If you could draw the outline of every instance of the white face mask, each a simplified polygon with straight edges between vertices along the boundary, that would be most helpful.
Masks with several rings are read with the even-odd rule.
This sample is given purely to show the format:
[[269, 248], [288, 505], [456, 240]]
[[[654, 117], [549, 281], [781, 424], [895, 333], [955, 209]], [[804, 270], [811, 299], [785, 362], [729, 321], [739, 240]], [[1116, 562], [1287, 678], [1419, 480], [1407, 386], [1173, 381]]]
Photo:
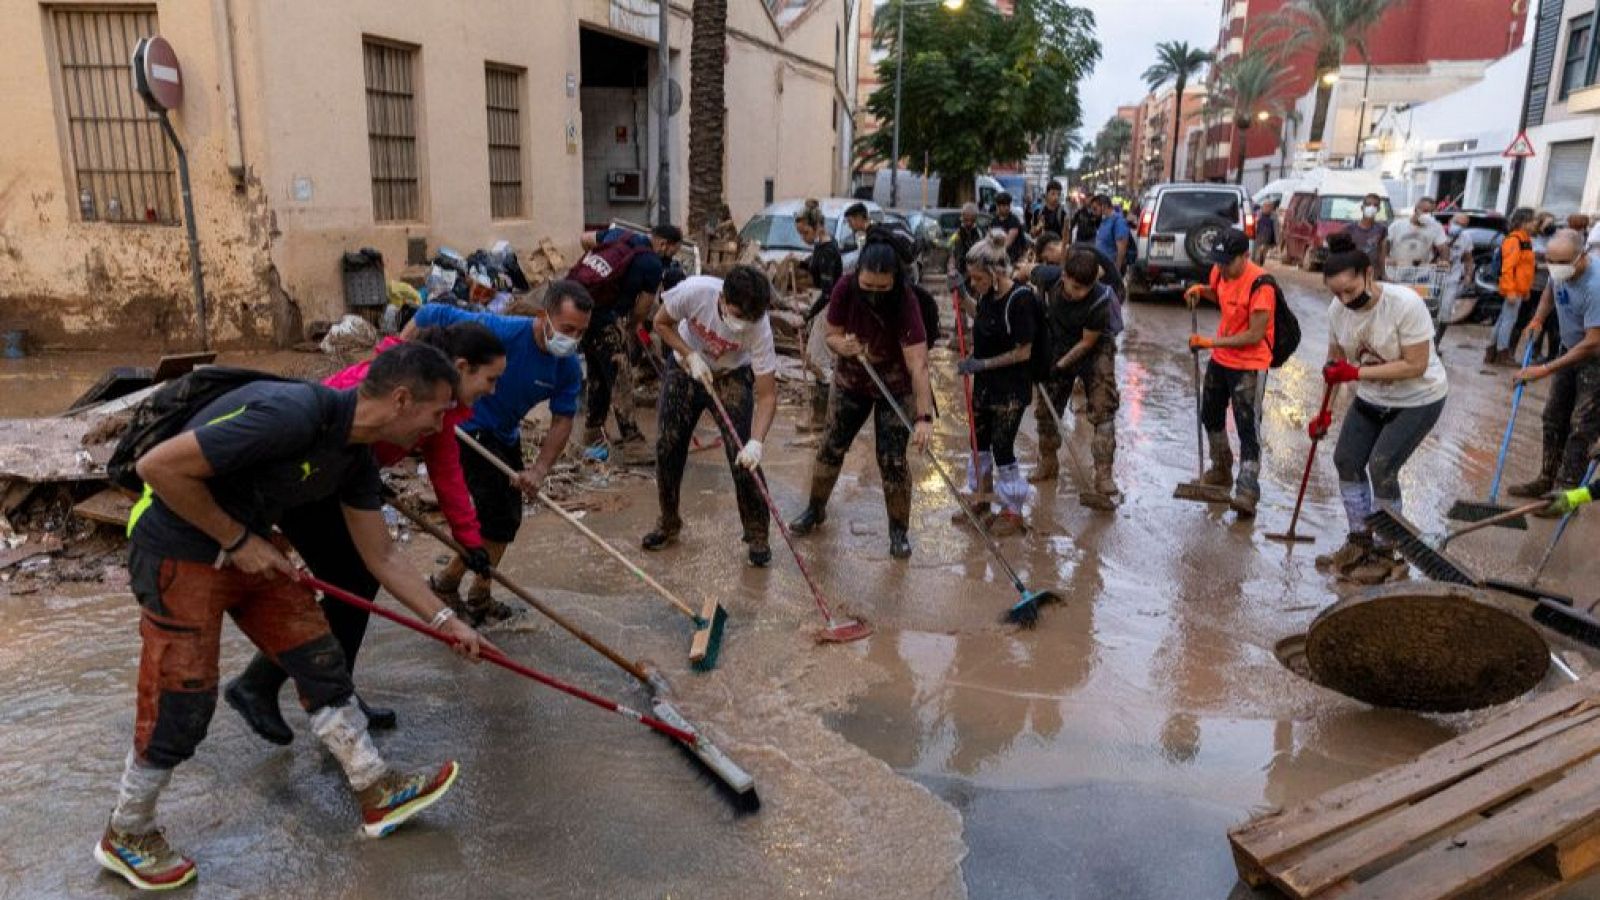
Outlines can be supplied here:
[[1548, 273], [1551, 280], [1558, 284], [1563, 284], [1571, 280], [1576, 274], [1577, 270], [1575, 264], [1550, 264], [1548, 267]]
[[742, 337], [755, 323], [727, 315], [719, 306], [718, 312], [725, 330], [733, 337]]
[[1372, 219], [1376, 219], [1380, 210], [1375, 206], [1364, 206], [1362, 209], [1363, 215], [1367, 218]]
[[555, 330], [552, 322], [546, 318], [547, 332], [545, 348], [552, 356], [561, 357], [569, 357], [576, 352], [580, 343], [578, 339], [561, 333]]

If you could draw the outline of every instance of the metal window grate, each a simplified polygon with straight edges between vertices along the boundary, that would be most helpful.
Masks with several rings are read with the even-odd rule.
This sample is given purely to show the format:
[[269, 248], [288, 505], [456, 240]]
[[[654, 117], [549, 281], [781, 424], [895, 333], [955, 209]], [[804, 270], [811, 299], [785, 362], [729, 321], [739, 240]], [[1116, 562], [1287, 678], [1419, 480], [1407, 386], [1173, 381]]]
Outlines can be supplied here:
[[488, 64], [485, 69], [491, 216], [496, 219], [514, 218], [523, 216], [523, 176], [521, 146], [521, 94], [523, 69]]
[[156, 12], [152, 6], [114, 10], [51, 9], [50, 19], [60, 73], [59, 114], [65, 120], [79, 213], [81, 220], [174, 225], [181, 221], [175, 184], [175, 159], [161, 131], [159, 121], [134, 91], [129, 62], [138, 39], [158, 33]]
[[421, 197], [415, 109], [415, 48], [367, 39], [363, 43], [370, 161], [374, 216], [377, 221], [415, 221], [421, 219]]

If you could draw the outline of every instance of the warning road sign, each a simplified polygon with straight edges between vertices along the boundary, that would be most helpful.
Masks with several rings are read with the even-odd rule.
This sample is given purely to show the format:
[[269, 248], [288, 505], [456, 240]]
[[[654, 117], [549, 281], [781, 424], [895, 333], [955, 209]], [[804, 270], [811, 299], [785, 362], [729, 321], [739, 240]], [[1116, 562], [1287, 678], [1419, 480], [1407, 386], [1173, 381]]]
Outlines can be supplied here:
[[1536, 156], [1535, 151], [1526, 133], [1521, 131], [1508, 148], [1504, 151], [1503, 156], [1511, 158], [1526, 158]]

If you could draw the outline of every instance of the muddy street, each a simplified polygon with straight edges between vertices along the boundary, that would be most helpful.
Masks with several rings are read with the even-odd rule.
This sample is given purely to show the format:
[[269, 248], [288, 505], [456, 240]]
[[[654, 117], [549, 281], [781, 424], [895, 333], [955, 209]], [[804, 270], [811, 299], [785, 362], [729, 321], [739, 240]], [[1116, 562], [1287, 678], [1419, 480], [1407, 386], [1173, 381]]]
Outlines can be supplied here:
[[[375, 623], [356, 681], [369, 700], [398, 709], [400, 729], [376, 735], [386, 755], [409, 766], [455, 757], [463, 766], [456, 792], [389, 840], [361, 840], [341, 773], [285, 697], [296, 741], [285, 749], [263, 743], [220, 703], [206, 742], [162, 799], [165, 828], [202, 866], [194, 897], [773, 897], [1242, 898], [1226, 837], [1230, 825], [1403, 761], [1482, 720], [1484, 714], [1438, 717], [1375, 710], [1304, 681], [1281, 665], [1273, 649], [1341, 595], [1311, 560], [1345, 538], [1330, 447], [1318, 457], [1301, 525], [1318, 543], [1288, 548], [1264, 537], [1287, 526], [1309, 443], [1305, 429], [1321, 395], [1327, 297], [1318, 277], [1277, 269], [1306, 333], [1297, 357], [1268, 381], [1260, 514], [1252, 521], [1171, 495], [1196, 469], [1187, 312], [1174, 298], [1130, 305], [1119, 362], [1122, 507], [1108, 515], [1080, 507], [1075, 485], [1088, 477], [1090, 428], [1071, 416], [1060, 481], [1039, 485], [1029, 502], [1033, 533], [1001, 542], [1029, 585], [1063, 595], [1032, 632], [998, 623], [1017, 595], [969, 530], [950, 521], [956, 506], [926, 460], [913, 460], [912, 559], [891, 560], [869, 428], [849, 454], [823, 529], [797, 541], [830, 598], [877, 629], [871, 639], [843, 646], [812, 644], [818, 618], [802, 578], [775, 533], [771, 568], [748, 568], [722, 452], [691, 453], [684, 485], [682, 540], [659, 555], [634, 551], [656, 516], [653, 481], [618, 475], [584, 521], [693, 603], [713, 594], [731, 613], [720, 664], [708, 675], [688, 671], [685, 620], [551, 514], [532, 509], [503, 570], [629, 656], [653, 660], [673, 682], [677, 704], [756, 777], [762, 810], [738, 816], [672, 745], [632, 724], [489, 666], [472, 666], [388, 622]], [[0, 897], [126, 897], [126, 885], [95, 867], [88, 850], [103, 827], [132, 729], [139, 618], [124, 585], [106, 583], [0, 598], [0, 831], [7, 835]], [[1483, 327], [1452, 328], [1442, 349], [1452, 386], [1444, 417], [1404, 471], [1407, 512], [1423, 529], [1439, 528], [1453, 499], [1485, 495], [1510, 399], [1509, 371], [1481, 366]], [[634, 681], [531, 612], [488, 633], [510, 656], [632, 705], [648, 705]], [[118, 359], [99, 356], [0, 363], [6, 416], [53, 412]], [[815, 443], [794, 434], [801, 406], [782, 406], [763, 468], [786, 515], [801, 509]], [[1538, 559], [1552, 525], [1535, 519], [1528, 532], [1497, 531], [1465, 537], [1455, 550], [1489, 572], [1524, 579]], [[959, 480], [969, 441], [949, 350], [934, 350], [937, 455]], [[1596, 582], [1595, 522], [1580, 516], [1552, 564], [1547, 585], [1585, 598]], [[1538, 464], [1538, 412], [1548, 386], [1534, 385], [1525, 402], [1506, 480], [1525, 479]], [[232, 627], [224, 629], [223, 678], [239, 672], [250, 648]], [[443, 550], [416, 532], [405, 549], [418, 568], [432, 570]], [[1037, 460], [1031, 412], [1018, 445], [1025, 468]], [[1569, 896], [1600, 896], [1593, 882]]]

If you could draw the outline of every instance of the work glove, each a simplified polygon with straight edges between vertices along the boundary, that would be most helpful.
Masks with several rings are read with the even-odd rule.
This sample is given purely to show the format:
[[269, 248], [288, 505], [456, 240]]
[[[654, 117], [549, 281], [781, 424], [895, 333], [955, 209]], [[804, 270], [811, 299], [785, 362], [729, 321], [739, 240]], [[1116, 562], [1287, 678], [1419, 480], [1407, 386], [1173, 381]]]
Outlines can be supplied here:
[[1209, 289], [1203, 285], [1196, 284], [1189, 287], [1185, 292], [1183, 296], [1186, 303], [1192, 307], [1197, 306], [1199, 302], [1208, 295]]
[[956, 368], [958, 373], [964, 376], [969, 376], [985, 370], [989, 367], [987, 360], [980, 360], [972, 357], [968, 357], [959, 361]]
[[1325, 383], [1329, 385], [1335, 385], [1359, 380], [1360, 374], [1360, 368], [1346, 360], [1329, 361], [1322, 370]]
[[1560, 517], [1568, 515], [1575, 511], [1579, 507], [1592, 501], [1591, 490], [1587, 487], [1582, 487], [1571, 490], [1554, 491], [1545, 495], [1544, 499], [1548, 501], [1550, 505], [1545, 509], [1544, 514], [1553, 517]]
[[486, 549], [480, 546], [464, 548], [462, 556], [463, 562], [467, 569], [480, 576], [486, 578], [490, 576], [492, 567], [490, 557]]
[[1331, 411], [1325, 409], [1315, 416], [1308, 425], [1308, 435], [1314, 441], [1319, 441], [1326, 436], [1331, 427], [1332, 417]]
[[709, 383], [712, 379], [712, 369], [699, 352], [690, 352], [684, 361], [688, 372], [694, 379], [703, 383]]
[[1201, 350], [1210, 350], [1214, 348], [1214, 339], [1197, 334], [1191, 334], [1188, 340], [1189, 349], [1193, 352], [1197, 352]]
[[743, 448], [738, 454], [735, 461], [737, 465], [752, 472], [760, 465], [763, 449], [763, 445], [760, 440], [752, 439], [745, 443]]

